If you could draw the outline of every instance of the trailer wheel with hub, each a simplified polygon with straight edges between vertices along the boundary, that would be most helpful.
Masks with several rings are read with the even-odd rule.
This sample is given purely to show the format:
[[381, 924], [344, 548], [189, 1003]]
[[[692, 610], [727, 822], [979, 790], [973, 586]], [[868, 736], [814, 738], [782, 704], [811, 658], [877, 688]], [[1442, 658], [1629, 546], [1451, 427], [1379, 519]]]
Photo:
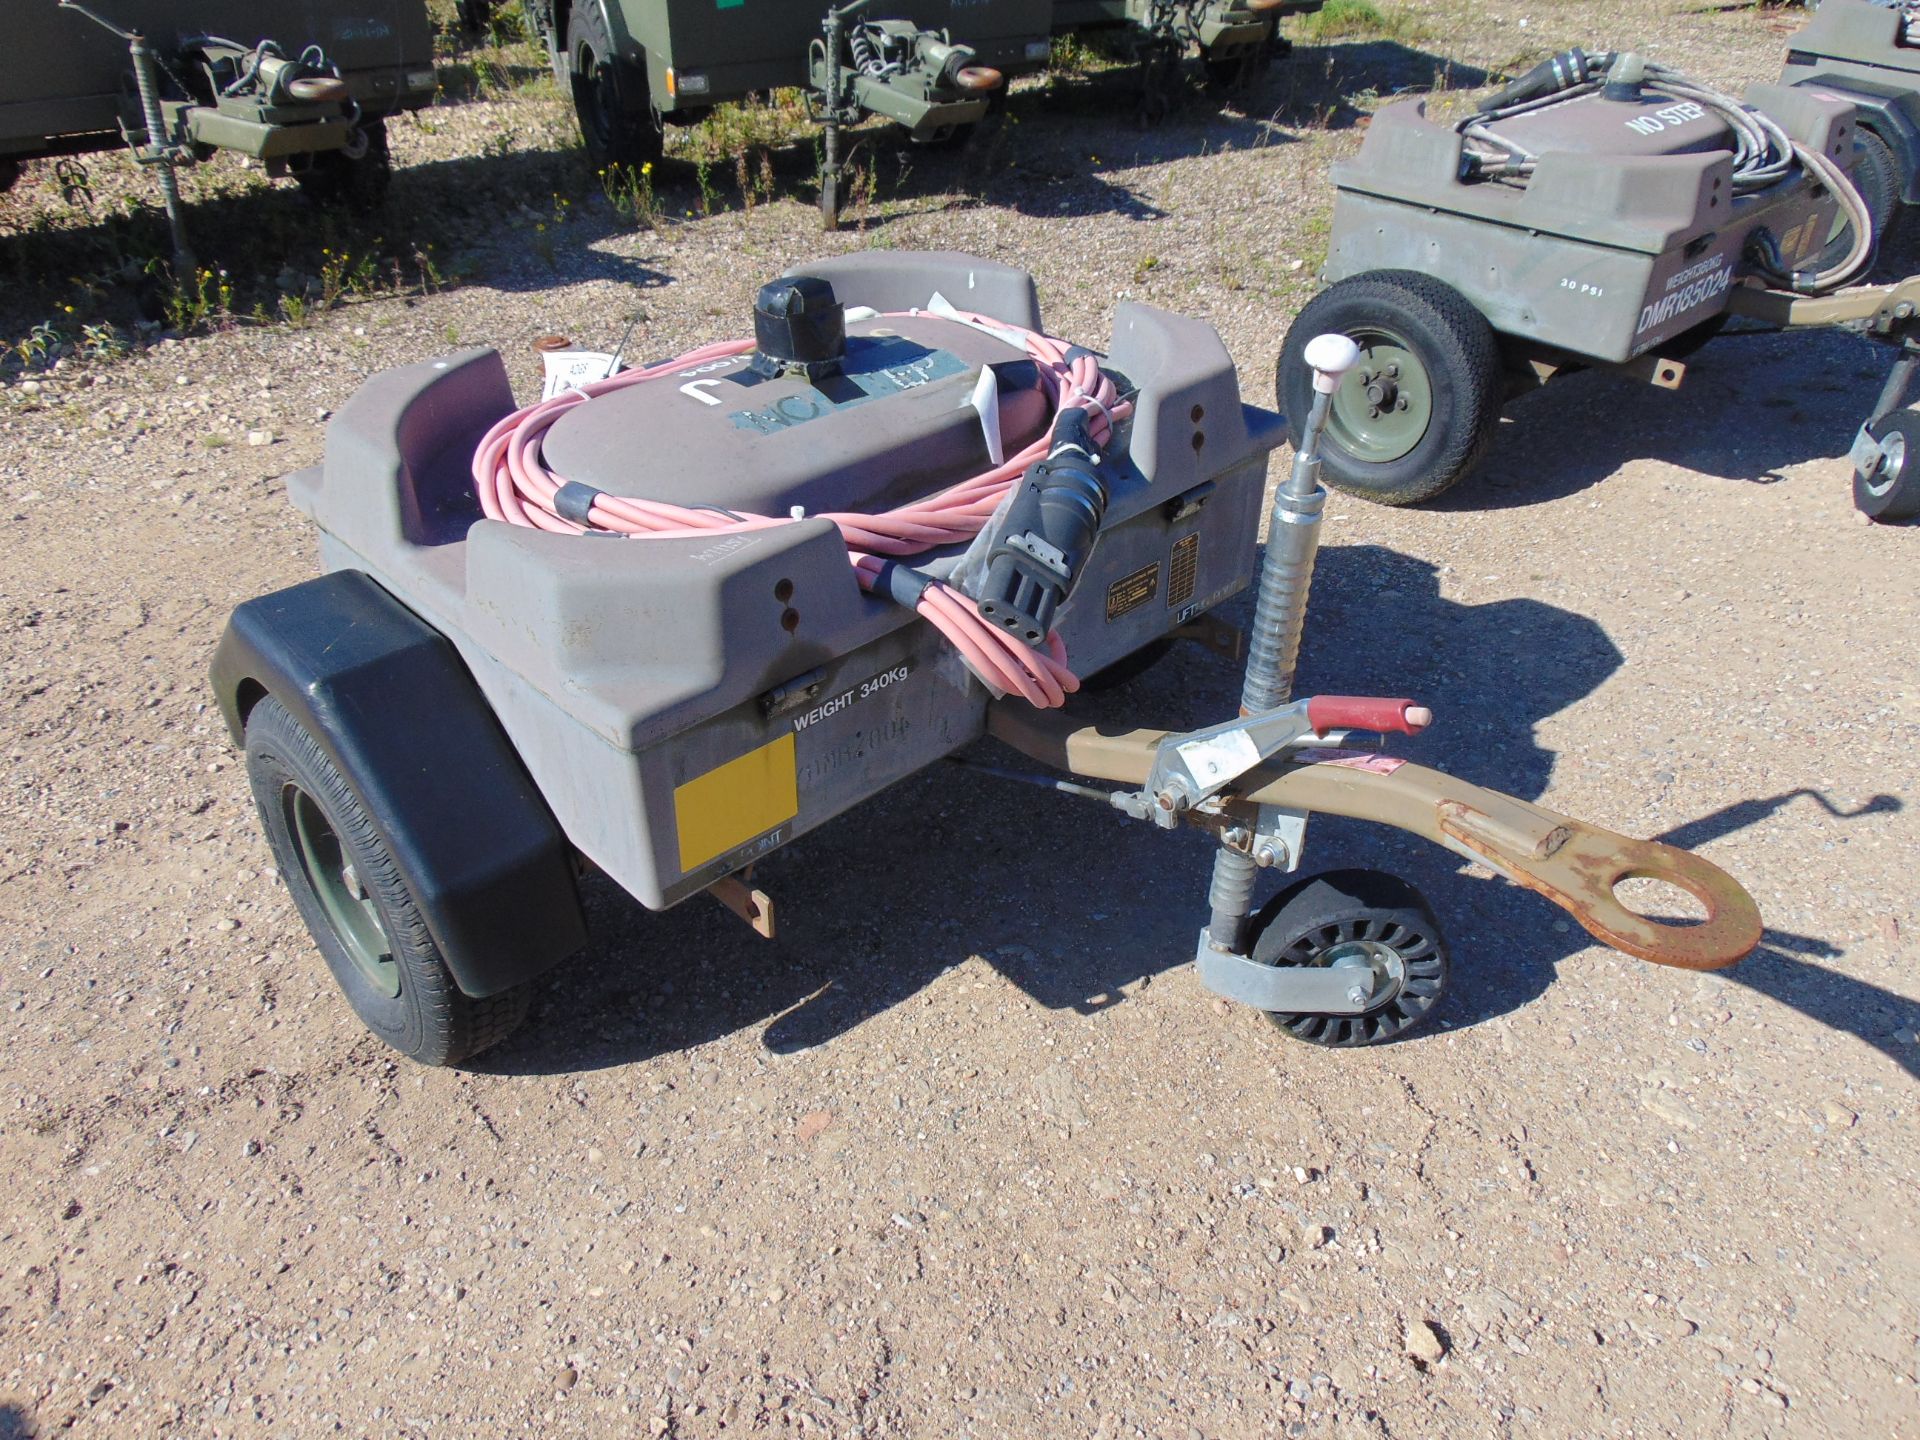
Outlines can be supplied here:
[[1377, 271], [1343, 280], [1309, 302], [1290, 327], [1279, 362], [1275, 391], [1296, 445], [1312, 401], [1312, 370], [1304, 361], [1306, 345], [1318, 334], [1345, 334], [1360, 347], [1360, 359], [1333, 398], [1321, 453], [1324, 479], [1336, 488], [1382, 503], [1407, 506], [1440, 495], [1477, 463], [1493, 437], [1504, 389], [1500, 354], [1492, 327], [1477, 309], [1449, 285], [1411, 271]]
[[481, 999], [462, 994], [442, 959], [421, 905], [406, 885], [380, 830], [350, 783], [311, 734], [275, 698], [260, 699], [245, 724], [245, 758], [252, 795], [280, 871], [335, 980], [358, 1016], [377, 1036], [410, 1058], [432, 1065], [449, 1065], [500, 1042], [522, 1022], [530, 994], [524, 985]]
[[601, 6], [592, 0], [573, 0], [567, 32], [572, 95], [589, 156], [597, 167], [619, 165], [635, 168], [659, 158], [663, 151], [663, 132], [653, 116], [646, 72], [642, 66], [619, 54]]
[[1448, 955], [1437, 920], [1416, 888], [1384, 872], [1349, 868], [1303, 879], [1271, 899], [1253, 918], [1251, 959], [1265, 965], [1350, 970], [1371, 981], [1371, 1004], [1363, 1013], [1348, 1015], [1266, 1012], [1273, 1023], [1296, 1038], [1331, 1047], [1351, 1047], [1388, 1041], [1422, 1022], [1438, 1002], [1448, 978]]
[[1856, 507], [1874, 521], [1906, 520], [1920, 514], [1920, 411], [1905, 408], [1876, 419], [1866, 426], [1866, 435], [1878, 445], [1878, 455], [1870, 458], [1863, 469], [1857, 458], [1852, 490]]
[[393, 168], [388, 134], [384, 121], [374, 120], [360, 125], [359, 134], [347, 148], [315, 154], [294, 175], [304, 194], [320, 205], [341, 205], [355, 213], [364, 214], [378, 208], [384, 202], [392, 180]]

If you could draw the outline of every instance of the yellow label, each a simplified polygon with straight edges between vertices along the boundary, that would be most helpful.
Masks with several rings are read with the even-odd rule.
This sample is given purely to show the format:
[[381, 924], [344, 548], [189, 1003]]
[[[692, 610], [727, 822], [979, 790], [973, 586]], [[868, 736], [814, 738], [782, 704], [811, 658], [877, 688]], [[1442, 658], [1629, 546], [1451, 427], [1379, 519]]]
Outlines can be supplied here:
[[795, 817], [798, 812], [795, 737], [790, 731], [768, 744], [702, 774], [675, 788], [674, 797], [680, 868], [686, 873]]

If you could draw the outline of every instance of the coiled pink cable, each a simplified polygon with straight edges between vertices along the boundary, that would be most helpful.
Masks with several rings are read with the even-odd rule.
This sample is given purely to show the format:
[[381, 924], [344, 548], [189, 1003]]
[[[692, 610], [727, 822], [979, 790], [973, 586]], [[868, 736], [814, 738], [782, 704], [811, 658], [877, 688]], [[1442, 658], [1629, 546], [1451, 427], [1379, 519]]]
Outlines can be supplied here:
[[[472, 472], [483, 511], [491, 519], [575, 536], [592, 529], [639, 538], [683, 538], [697, 534], [722, 535], [794, 523], [790, 517], [737, 515], [597, 492], [583, 526], [558, 514], [554, 498], [566, 480], [546, 468], [540, 451], [544, 434], [570, 409], [602, 395], [754, 349], [751, 340], [712, 343], [666, 363], [621, 373], [516, 411], [493, 425], [476, 450]], [[871, 591], [887, 560], [969, 541], [982, 530], [1014, 483], [1050, 450], [1052, 425], [1005, 462], [933, 495], [878, 513], [837, 512], [820, 515], [840, 528], [861, 587]], [[981, 616], [974, 601], [956, 589], [936, 580], [920, 597], [914, 609], [946, 637], [976, 674], [1002, 693], [1018, 693], [1039, 708], [1057, 707], [1079, 686], [1057, 633], [1049, 635], [1044, 649], [1030, 648]], [[1094, 442], [1104, 444], [1131, 408], [1091, 354], [1052, 337], [989, 317], [956, 311], [944, 316], [1020, 337], [1035, 363], [1055, 415], [1074, 405], [1087, 409]]]

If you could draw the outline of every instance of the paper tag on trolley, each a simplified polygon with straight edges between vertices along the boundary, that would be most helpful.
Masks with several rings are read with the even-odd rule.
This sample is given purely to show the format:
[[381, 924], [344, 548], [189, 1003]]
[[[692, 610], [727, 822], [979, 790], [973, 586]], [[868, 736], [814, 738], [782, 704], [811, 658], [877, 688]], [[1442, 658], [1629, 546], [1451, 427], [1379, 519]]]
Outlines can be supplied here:
[[574, 350], [543, 352], [542, 357], [544, 368], [543, 400], [547, 400], [607, 378], [614, 373], [619, 364], [618, 356], [597, 352]]

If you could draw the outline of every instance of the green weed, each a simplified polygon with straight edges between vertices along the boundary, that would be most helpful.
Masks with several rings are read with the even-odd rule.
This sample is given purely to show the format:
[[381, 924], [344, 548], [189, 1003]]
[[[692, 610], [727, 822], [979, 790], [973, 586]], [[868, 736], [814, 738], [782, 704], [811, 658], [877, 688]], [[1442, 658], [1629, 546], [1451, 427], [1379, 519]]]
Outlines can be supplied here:
[[1300, 19], [1301, 32], [1309, 41], [1318, 42], [1364, 36], [1410, 41], [1425, 38], [1427, 29], [1416, 15], [1398, 8], [1377, 6], [1370, 0], [1327, 0], [1324, 8]]

